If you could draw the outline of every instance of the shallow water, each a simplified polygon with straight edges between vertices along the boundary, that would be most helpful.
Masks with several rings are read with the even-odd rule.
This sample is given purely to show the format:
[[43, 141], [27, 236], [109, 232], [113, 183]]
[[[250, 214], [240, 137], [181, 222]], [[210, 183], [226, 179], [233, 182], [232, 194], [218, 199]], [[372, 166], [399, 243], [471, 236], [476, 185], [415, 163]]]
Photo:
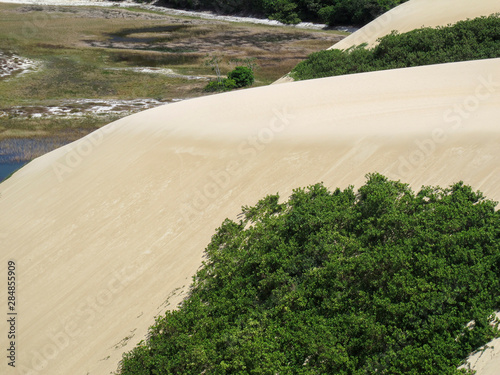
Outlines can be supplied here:
[[0, 183], [4, 180], [14, 172], [24, 166], [24, 165], [28, 163], [26, 161], [24, 162], [2, 163], [0, 163]]
[[40, 156], [66, 144], [70, 142], [69, 139], [54, 137], [44, 137], [35, 139], [27, 138], [19, 138], [0, 140], [0, 181], [2, 181], [11, 174], [35, 158]]

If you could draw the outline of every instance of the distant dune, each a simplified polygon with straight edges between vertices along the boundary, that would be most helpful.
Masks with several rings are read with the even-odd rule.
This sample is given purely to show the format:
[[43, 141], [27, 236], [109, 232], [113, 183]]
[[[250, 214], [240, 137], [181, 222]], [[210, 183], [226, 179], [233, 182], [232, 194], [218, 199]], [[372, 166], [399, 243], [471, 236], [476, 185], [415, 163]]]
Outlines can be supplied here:
[[[402, 33], [423, 27], [431, 27], [444, 26], [455, 23], [460, 20], [471, 19], [482, 16], [488, 16], [494, 13], [500, 12], [500, 3], [496, 0], [483, 0], [479, 1], [469, 0], [410, 0], [387, 12], [362, 28], [333, 45], [330, 49], [345, 49], [365, 43], [370, 47], [376, 45], [378, 39], [389, 34], [394, 30]], [[286, 74], [272, 84], [293, 82], [293, 79]]]
[[368, 24], [356, 32], [335, 44], [330, 48], [341, 49], [346, 49], [355, 45], [366, 43], [370, 46], [376, 44], [377, 39], [390, 33], [395, 30], [401, 33], [406, 32], [423, 27], [430, 27], [445, 26], [449, 24], [453, 24], [461, 20], [470, 19], [482, 16], [488, 16], [494, 13], [500, 12], [500, 3], [496, 0], [410, 0], [391, 10]]
[[[235, 219], [242, 205], [252, 205], [265, 195], [279, 192], [284, 199], [296, 188], [322, 181], [330, 188], [363, 185], [365, 173], [376, 172], [410, 183], [415, 190], [424, 185], [447, 185], [460, 180], [484, 192], [489, 199], [500, 200], [500, 59], [485, 60], [351, 75], [256, 88], [183, 101], [132, 115], [109, 125], [77, 141], [34, 160], [0, 186], [0, 275], [7, 276], [7, 260], [15, 260], [17, 284], [16, 327], [16, 370], [8, 366], [5, 357], [0, 363], [0, 374], [103, 375], [115, 370], [123, 352], [129, 350], [144, 338], [155, 317], [181, 301], [195, 271], [200, 267], [204, 249], [215, 230], [226, 217]], [[500, 366], [498, 348], [485, 354], [477, 365], [479, 375], [493, 375]], [[483, 2], [460, 0], [473, 18]], [[441, 1], [411, 0], [410, 4], [439, 8]], [[6, 314], [0, 338], [1, 348], [8, 348]], [[6, 285], [0, 289], [0, 302], [7, 307]]]

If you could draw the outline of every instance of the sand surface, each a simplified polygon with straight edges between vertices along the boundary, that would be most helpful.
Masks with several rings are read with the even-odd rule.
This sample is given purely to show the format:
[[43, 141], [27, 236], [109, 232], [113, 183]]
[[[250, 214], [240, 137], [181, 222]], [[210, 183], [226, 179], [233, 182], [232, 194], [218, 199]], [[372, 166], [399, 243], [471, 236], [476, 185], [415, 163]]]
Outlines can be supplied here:
[[[0, 277], [6, 277], [8, 260], [16, 263], [16, 369], [9, 367], [5, 356], [0, 362], [0, 374], [63, 375], [105, 375], [115, 370], [123, 352], [144, 338], [155, 317], [181, 301], [213, 232], [226, 217], [236, 218], [242, 205], [251, 205], [267, 194], [279, 192], [286, 199], [293, 188], [322, 181], [331, 188], [363, 185], [365, 173], [378, 171], [393, 179], [407, 181], [416, 189], [425, 184], [446, 186], [460, 179], [485, 193], [490, 199], [500, 200], [500, 59], [487, 60], [345, 76], [257, 88], [178, 102], [139, 113], [111, 124], [79, 140], [35, 160], [0, 185]], [[479, 375], [494, 375], [500, 367], [500, 344], [472, 361]], [[0, 304], [5, 307], [0, 333], [0, 348], [8, 349], [7, 286], [0, 288]], [[459, 1], [469, 6], [468, 18], [490, 1]], [[442, 0], [432, 2], [433, 12], [445, 16], [439, 9]], [[407, 6], [432, 4], [426, 0], [411, 0]]]
[[[34, 374], [108, 374], [115, 369], [123, 351], [128, 350], [144, 337], [155, 316], [167, 308], [165, 301], [179, 287], [170, 301], [171, 308], [181, 299], [182, 288], [188, 286], [214, 230], [226, 217], [235, 218], [242, 205], [251, 205], [266, 194], [279, 192], [285, 199], [293, 188], [322, 181], [331, 188], [363, 185], [365, 173], [378, 171], [393, 179], [402, 179], [418, 189], [423, 183], [445, 186], [462, 179], [494, 200], [500, 200], [500, 133], [497, 126], [500, 113], [500, 59], [378, 72], [277, 85], [183, 101], [149, 110], [117, 121], [84, 138], [33, 161], [0, 186], [0, 275], [6, 275], [8, 259], [16, 260], [18, 285], [17, 358], [18, 369], [32, 369]], [[5, 358], [1, 363], [1, 374], [19, 373], [7, 367]], [[6, 287], [0, 289], [0, 304], [7, 306]], [[7, 347], [6, 334], [1, 334], [1, 348]]]
[[330, 48], [341, 49], [346, 49], [355, 45], [366, 43], [370, 46], [376, 45], [377, 39], [390, 33], [395, 30], [401, 33], [406, 32], [423, 27], [430, 27], [445, 26], [449, 24], [453, 24], [460, 20], [471, 19], [482, 16], [488, 16], [494, 13], [500, 12], [500, 2], [496, 0], [411, 0], [387, 12], [362, 28], [334, 45]]

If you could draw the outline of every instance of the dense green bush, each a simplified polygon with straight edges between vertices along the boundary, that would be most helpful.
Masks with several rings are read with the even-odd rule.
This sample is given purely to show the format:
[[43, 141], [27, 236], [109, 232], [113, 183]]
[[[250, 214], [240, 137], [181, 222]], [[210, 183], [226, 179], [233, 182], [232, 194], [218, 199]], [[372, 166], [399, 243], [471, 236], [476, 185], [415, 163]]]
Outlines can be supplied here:
[[294, 24], [303, 21], [321, 21], [333, 26], [341, 24], [350, 24], [361, 25], [377, 17], [386, 11], [408, 0], [163, 0], [162, 3], [168, 6], [187, 9], [195, 9], [210, 10], [225, 14], [244, 14], [260, 15], [286, 23]]
[[236, 83], [236, 87], [246, 87], [252, 85], [254, 81], [254, 76], [253, 72], [250, 68], [242, 66], [238, 66], [232, 71], [228, 73], [228, 79], [232, 79]]
[[226, 219], [213, 237], [206, 250], [206, 259], [196, 275], [188, 297], [177, 310], [157, 319], [148, 339], [122, 358], [121, 375], [207, 374], [459, 374], [457, 367], [469, 353], [499, 334], [491, 324], [493, 312], [500, 307], [500, 211], [495, 211], [496, 204], [460, 182], [448, 188], [424, 187], [416, 194], [405, 184], [388, 180], [379, 174], [372, 174], [357, 193], [351, 188], [330, 192], [321, 184], [295, 190], [287, 202], [281, 204], [277, 195], [268, 196], [252, 207], [243, 207], [243, 220], [236, 222]]
[[213, 92], [216, 91], [229, 91], [233, 89], [247, 87], [253, 84], [254, 80], [254, 75], [252, 69], [247, 67], [239, 66], [227, 74], [227, 78], [222, 79], [219, 81], [212, 81], [205, 87], [205, 91]]
[[488, 17], [482, 17], [471, 20], [461, 21], [455, 24], [444, 27], [419, 29], [401, 34], [394, 32], [381, 38], [378, 45], [370, 49], [362, 45], [346, 50], [340, 50], [332, 49], [311, 54], [306, 60], [298, 64], [293, 70], [291, 74], [296, 80], [317, 78], [363, 72], [416, 66], [500, 57], [500, 15], [496, 14]]
[[210, 92], [225, 91], [229, 91], [234, 89], [238, 87], [235, 81], [231, 79], [225, 78], [219, 81], [212, 81], [207, 84], [204, 89], [205, 91]]

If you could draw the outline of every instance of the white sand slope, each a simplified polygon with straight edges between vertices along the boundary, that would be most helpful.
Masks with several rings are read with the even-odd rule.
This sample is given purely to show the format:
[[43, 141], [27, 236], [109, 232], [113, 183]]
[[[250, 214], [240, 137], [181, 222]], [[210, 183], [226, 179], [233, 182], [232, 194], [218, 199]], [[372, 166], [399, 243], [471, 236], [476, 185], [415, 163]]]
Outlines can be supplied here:
[[[123, 351], [130, 349], [144, 337], [155, 316], [166, 309], [164, 302], [175, 289], [188, 286], [214, 230], [227, 217], [235, 218], [242, 205], [251, 205], [267, 194], [279, 192], [285, 199], [293, 188], [323, 181], [329, 187], [362, 186], [365, 173], [378, 171], [393, 179], [403, 179], [417, 189], [424, 184], [446, 186], [461, 179], [489, 197], [500, 201], [500, 59], [495, 59], [337, 77], [257, 88], [185, 101], [156, 108], [117, 121], [84, 138], [33, 161], [0, 186], [0, 276], [6, 277], [8, 259], [16, 260], [17, 281], [16, 369], [8, 368], [5, 357], [0, 363], [0, 374], [101, 375], [114, 371]], [[1, 349], [8, 348], [6, 319], [2, 319]], [[6, 284], [0, 290], [0, 305], [7, 306]], [[177, 293], [170, 301], [172, 308], [180, 299]]]
[[494, 13], [500, 12], [500, 2], [496, 0], [410, 0], [387, 12], [362, 28], [335, 44], [330, 48], [341, 49], [346, 49], [366, 42], [370, 46], [377, 44], [377, 39], [390, 33], [394, 30], [402, 33], [423, 27], [430, 27], [445, 26], [449, 24], [453, 24], [461, 20], [470, 19], [482, 16], [488, 16]]

